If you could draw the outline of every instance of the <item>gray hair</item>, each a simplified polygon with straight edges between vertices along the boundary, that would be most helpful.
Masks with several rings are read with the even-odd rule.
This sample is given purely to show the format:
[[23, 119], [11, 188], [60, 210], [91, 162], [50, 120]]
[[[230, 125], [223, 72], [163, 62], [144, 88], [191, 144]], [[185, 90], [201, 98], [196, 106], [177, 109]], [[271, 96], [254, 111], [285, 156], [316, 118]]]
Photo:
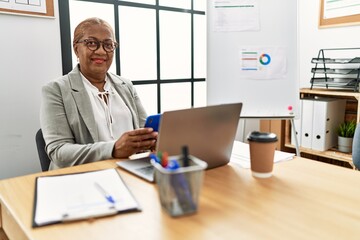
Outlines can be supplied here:
[[74, 31], [74, 34], [73, 45], [77, 43], [85, 34], [85, 31], [90, 27], [96, 25], [103, 25], [110, 29], [112, 33], [113, 37], [114, 35], [114, 33], [112, 28], [109, 23], [102, 19], [95, 17], [90, 18], [86, 19], [78, 24]]

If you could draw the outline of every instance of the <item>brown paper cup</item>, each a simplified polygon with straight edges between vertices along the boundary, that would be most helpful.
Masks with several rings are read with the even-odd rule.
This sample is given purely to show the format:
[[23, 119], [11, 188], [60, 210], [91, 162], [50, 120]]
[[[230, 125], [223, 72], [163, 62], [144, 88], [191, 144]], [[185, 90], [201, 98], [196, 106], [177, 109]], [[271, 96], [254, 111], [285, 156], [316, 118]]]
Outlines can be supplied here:
[[277, 140], [277, 136], [272, 133], [265, 133], [256, 131], [251, 133], [248, 137], [249, 144], [250, 150], [250, 159], [252, 175], [259, 178], [267, 178], [272, 176], [273, 167], [274, 163], [274, 157]]

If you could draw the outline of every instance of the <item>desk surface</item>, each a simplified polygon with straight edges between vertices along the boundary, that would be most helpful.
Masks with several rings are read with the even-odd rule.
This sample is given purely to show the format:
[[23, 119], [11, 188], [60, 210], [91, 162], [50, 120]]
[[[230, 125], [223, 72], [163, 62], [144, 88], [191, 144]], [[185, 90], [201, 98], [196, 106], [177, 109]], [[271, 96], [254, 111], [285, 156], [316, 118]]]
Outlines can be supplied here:
[[274, 176], [268, 179], [257, 179], [252, 177], [249, 169], [243, 169], [232, 163], [226, 166], [206, 171], [204, 182], [200, 197], [199, 211], [194, 215], [177, 218], [171, 218], [161, 208], [155, 184], [148, 183], [119, 169], [121, 175], [143, 208], [142, 212], [120, 214], [99, 219], [57, 224], [38, 228], [31, 228], [33, 205], [35, 176], [50, 175], [86, 171], [116, 167], [115, 160], [110, 160], [42, 173], [19, 177], [0, 181], [0, 197], [2, 221], [2, 226], [9, 238], [19, 240], [24, 239], [51, 240], [64, 239], [90, 240], [102, 239], [247, 239], [359, 239], [360, 231], [360, 172], [311, 160], [296, 157], [294, 160], [276, 164], [274, 168]]

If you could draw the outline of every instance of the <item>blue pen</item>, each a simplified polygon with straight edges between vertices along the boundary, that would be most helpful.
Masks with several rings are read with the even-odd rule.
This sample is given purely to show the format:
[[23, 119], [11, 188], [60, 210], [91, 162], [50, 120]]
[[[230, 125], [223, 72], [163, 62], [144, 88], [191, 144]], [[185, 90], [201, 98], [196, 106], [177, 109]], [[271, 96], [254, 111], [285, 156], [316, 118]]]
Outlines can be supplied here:
[[[187, 213], [194, 212], [196, 209], [196, 205], [193, 200], [192, 195], [191, 188], [190, 184], [186, 178], [186, 173], [180, 172], [173, 174], [169, 176], [171, 185], [176, 195], [181, 208], [183, 212], [183, 213]], [[170, 170], [171, 171], [175, 171], [177, 170], [181, 167], [176, 159], [171, 159], [166, 169]]]
[[151, 158], [149, 159], [152, 159], [156, 162], [160, 164], [161, 164], [161, 162], [157, 156], [156, 154], [152, 153], [151, 153], [149, 157]]
[[174, 170], [173, 171], [178, 169], [179, 167], [180, 169], [180, 166], [177, 160], [175, 159], [170, 159], [170, 160], [166, 168], [166, 169], [170, 170]]
[[114, 204], [115, 204], [115, 201], [113, 197], [105, 191], [105, 190], [99, 183], [95, 182], [94, 184], [95, 186], [99, 191], [106, 199], [109, 203]]

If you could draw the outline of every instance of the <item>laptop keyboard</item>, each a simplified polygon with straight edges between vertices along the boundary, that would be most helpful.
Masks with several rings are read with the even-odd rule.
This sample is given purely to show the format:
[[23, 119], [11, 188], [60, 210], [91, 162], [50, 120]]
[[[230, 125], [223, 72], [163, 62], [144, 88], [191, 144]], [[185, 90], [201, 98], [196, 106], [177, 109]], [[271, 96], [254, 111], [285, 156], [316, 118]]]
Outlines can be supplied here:
[[142, 174], [150, 176], [154, 174], [154, 167], [152, 166], [145, 166], [147, 167], [137, 168], [136, 170], [142, 173]]

